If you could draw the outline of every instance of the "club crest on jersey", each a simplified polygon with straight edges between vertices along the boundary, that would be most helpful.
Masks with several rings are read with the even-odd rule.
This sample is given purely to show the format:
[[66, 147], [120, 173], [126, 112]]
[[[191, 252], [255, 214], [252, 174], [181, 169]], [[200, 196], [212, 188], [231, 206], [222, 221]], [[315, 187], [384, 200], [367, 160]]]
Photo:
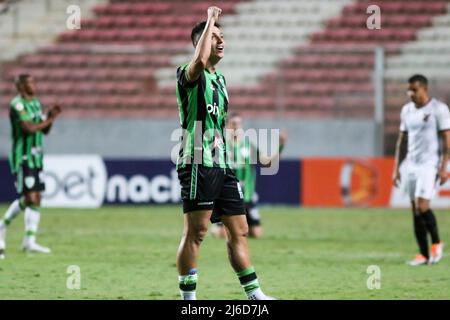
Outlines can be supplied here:
[[31, 176], [27, 176], [29, 177], [25, 177], [24, 181], [27, 188], [29, 189], [33, 187], [35, 183], [35, 178]]
[[223, 140], [219, 137], [216, 136], [214, 139], [214, 149], [218, 148], [222, 150], [224, 150], [224, 144]]
[[423, 118], [423, 121], [426, 122], [429, 120], [430, 114], [425, 114]]

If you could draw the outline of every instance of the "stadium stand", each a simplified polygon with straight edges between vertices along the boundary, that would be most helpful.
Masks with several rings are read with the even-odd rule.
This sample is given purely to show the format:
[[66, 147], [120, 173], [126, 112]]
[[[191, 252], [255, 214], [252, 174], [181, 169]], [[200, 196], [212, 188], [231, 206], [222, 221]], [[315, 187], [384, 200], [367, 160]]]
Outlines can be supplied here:
[[4, 1], [5, 9], [0, 20], [0, 33], [2, 36], [0, 39], [0, 61], [7, 61], [15, 58], [19, 55], [34, 52], [40, 48], [48, 45], [55, 41], [55, 37], [66, 29], [66, 21], [67, 17], [66, 10], [69, 5], [79, 5], [83, 7], [82, 16], [87, 17], [91, 16], [89, 9], [95, 5], [105, 2], [105, 0], [62, 0], [56, 1], [12, 0]]
[[417, 4], [416, 14], [411, 14], [408, 24], [418, 24], [420, 20], [426, 20], [419, 12], [434, 12], [435, 14], [430, 23], [425, 24], [417, 33], [414, 41], [408, 41], [402, 45], [398, 54], [389, 56], [386, 61], [385, 87], [386, 89], [386, 123], [385, 127], [386, 137], [386, 151], [392, 153], [395, 141], [394, 136], [397, 135], [399, 120], [399, 108], [404, 104], [407, 99], [405, 93], [406, 86], [405, 79], [416, 73], [422, 73], [428, 77], [431, 83], [430, 88], [432, 95], [437, 97], [450, 104], [450, 94], [448, 90], [448, 83], [450, 79], [450, 1], [433, 1], [429, 2], [421, 2], [421, 7]]
[[[138, 114], [153, 115], [176, 115], [175, 100], [173, 93], [169, 98], [157, 90], [157, 86], [152, 74], [156, 68], [169, 65], [169, 60], [172, 55], [186, 50], [192, 25], [203, 17], [208, 2], [184, 1], [185, 6], [181, 5], [181, 1], [138, 2], [134, 1], [113, 2], [95, 7], [95, 18], [82, 20], [82, 30], [70, 30], [60, 35], [57, 43], [39, 50], [36, 54], [22, 56], [17, 60], [5, 66], [5, 80], [0, 84], [0, 88], [7, 95], [13, 94], [14, 89], [10, 82], [14, 74], [26, 70], [35, 76], [39, 81], [40, 93], [45, 103], [58, 101], [68, 109], [66, 114], [101, 114], [105, 112], [111, 115], [117, 114], [134, 115]], [[221, 5], [225, 13], [231, 13], [236, 0], [228, 0]]]
[[[230, 85], [231, 102], [235, 110], [258, 116], [272, 116], [281, 110], [288, 116], [306, 116], [368, 118], [373, 116], [373, 91], [372, 76], [374, 64], [373, 51], [376, 46], [383, 46], [387, 54], [387, 78], [394, 77], [403, 81], [413, 72], [422, 71], [430, 77], [447, 76], [449, 68], [450, 35], [449, 0], [375, 1], [326, 0], [308, 1], [276, 0], [252, 1], [225, 0], [220, 5], [224, 11], [223, 24], [228, 45], [226, 58], [221, 65]], [[39, 79], [40, 92], [44, 102], [60, 101], [73, 115], [148, 116], [173, 116], [177, 114], [174, 90], [175, 65], [188, 61], [192, 51], [189, 41], [190, 30], [193, 24], [204, 17], [208, 1], [181, 0], [157, 1], [128, 0], [115, 1], [95, 6], [93, 18], [82, 19], [82, 30], [62, 32], [55, 43], [39, 49], [35, 54], [24, 55], [5, 65], [5, 73], [0, 88], [7, 96], [13, 94], [11, 79], [18, 71], [27, 70]], [[387, 118], [387, 134], [397, 133], [398, 110], [405, 101], [404, 87], [388, 82], [386, 88]], [[370, 30], [366, 28], [367, 7], [372, 4], [380, 5], [382, 13], [382, 30]], [[434, 52], [435, 59], [426, 58], [425, 53]]]
[[[329, 20], [325, 29], [312, 35], [311, 42], [307, 45], [299, 48], [296, 55], [284, 61], [281, 66], [282, 74], [287, 75], [289, 81], [296, 79], [304, 84], [317, 82], [319, 84], [310, 86], [309, 95], [318, 97], [314, 107], [320, 106], [323, 95], [330, 98], [341, 97], [341, 99], [333, 99], [332, 104], [331, 115], [348, 117], [350, 114], [357, 117], [372, 116], [374, 108], [373, 97], [372, 73], [374, 60], [370, 50], [377, 46], [384, 46], [388, 58], [398, 55], [400, 49], [405, 42], [415, 41], [419, 30], [432, 24], [432, 17], [446, 12], [448, 1], [360, 1], [346, 6], [340, 16]], [[369, 30], [366, 26], [367, 15], [366, 10], [368, 5], [376, 4], [380, 6], [382, 14], [382, 30]], [[316, 73], [322, 71], [322, 77], [315, 76], [309, 79], [308, 70], [312, 70]], [[331, 50], [327, 53], [327, 46], [333, 48], [339, 48], [342, 53]], [[403, 90], [401, 97], [404, 102], [406, 97]], [[316, 48], [316, 52], [310, 53], [309, 48]], [[337, 82], [332, 75], [340, 75]], [[398, 117], [399, 104], [395, 112]], [[360, 50], [350, 49], [356, 47]], [[386, 101], [390, 99], [388, 94]]]

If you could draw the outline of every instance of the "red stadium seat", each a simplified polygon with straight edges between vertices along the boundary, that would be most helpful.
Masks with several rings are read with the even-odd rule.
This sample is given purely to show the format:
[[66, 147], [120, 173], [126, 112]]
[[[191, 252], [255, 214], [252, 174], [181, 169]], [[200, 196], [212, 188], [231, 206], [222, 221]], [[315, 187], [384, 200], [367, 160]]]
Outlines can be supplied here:
[[[113, 0], [108, 3], [95, 7], [95, 17], [82, 20], [82, 30], [64, 32], [59, 35], [57, 43], [38, 50], [35, 54], [26, 55], [6, 68], [0, 87], [6, 94], [14, 93], [15, 89], [11, 82], [13, 76], [22, 71], [31, 72], [38, 80], [39, 90], [48, 102], [59, 100], [70, 109], [83, 110], [83, 114], [99, 109], [108, 112], [119, 110], [125, 114], [133, 111], [146, 112], [150, 115], [166, 111], [168, 115], [176, 113], [175, 86], [159, 88], [154, 70], [170, 66], [173, 56], [185, 52], [189, 46], [190, 27], [204, 17], [205, 8], [211, 4], [205, 0], [157, 0], [153, 1], [135, 0]], [[280, 62], [277, 68], [268, 74], [263, 74], [257, 84], [245, 86], [229, 87], [233, 107], [240, 111], [259, 114], [271, 114], [280, 104], [287, 114], [301, 115], [340, 116], [342, 110], [348, 116], [366, 116], [371, 114], [373, 107], [371, 76], [374, 60], [371, 50], [378, 45], [384, 46], [389, 55], [396, 54], [403, 42], [414, 40], [419, 29], [431, 25], [433, 16], [446, 12], [448, 2], [443, 0], [384, 1], [376, 0], [372, 3], [381, 6], [383, 29], [370, 31], [366, 27], [368, 1], [355, 1], [346, 6], [341, 14], [328, 20], [323, 30], [313, 33], [308, 43], [294, 51], [290, 57]], [[238, 0], [226, 0], [219, 3], [226, 14], [233, 13]], [[361, 52], [349, 52], [339, 53], [339, 49], [344, 49], [350, 45], [359, 48]], [[285, 85], [282, 89], [283, 99], [278, 100], [280, 83]]]

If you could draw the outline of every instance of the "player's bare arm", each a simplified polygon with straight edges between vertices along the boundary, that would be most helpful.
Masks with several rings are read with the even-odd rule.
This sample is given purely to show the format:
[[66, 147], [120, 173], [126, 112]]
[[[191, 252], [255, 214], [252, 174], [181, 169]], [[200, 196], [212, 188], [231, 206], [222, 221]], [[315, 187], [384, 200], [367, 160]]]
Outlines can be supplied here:
[[207, 13], [207, 23], [205, 28], [196, 45], [195, 53], [192, 59], [189, 64], [187, 72], [187, 80], [190, 82], [196, 81], [200, 76], [206, 67], [211, 54], [212, 38], [221, 35], [214, 34], [214, 24], [217, 22], [222, 11], [220, 8], [212, 6], [208, 8]]
[[407, 140], [407, 133], [405, 132], [400, 131], [396, 144], [395, 155], [395, 161], [394, 170], [392, 178], [394, 186], [397, 188], [401, 180], [400, 167], [400, 166], [406, 156], [406, 153], [402, 151], [405, 144]]
[[53, 112], [49, 113], [49, 117], [45, 120], [39, 123], [34, 123], [30, 121], [21, 121], [20, 124], [22, 131], [28, 134], [33, 134], [39, 131], [43, 132], [54, 122], [61, 112], [61, 108], [57, 106], [57, 108], [53, 107], [52, 110], [54, 110]]
[[447, 164], [449, 159], [449, 155], [450, 145], [449, 147], [450, 139], [450, 130], [446, 130], [439, 133], [442, 144], [442, 156], [440, 164], [439, 172], [438, 173], [438, 177], [440, 181], [440, 185], [442, 185], [448, 180], [447, 169]]

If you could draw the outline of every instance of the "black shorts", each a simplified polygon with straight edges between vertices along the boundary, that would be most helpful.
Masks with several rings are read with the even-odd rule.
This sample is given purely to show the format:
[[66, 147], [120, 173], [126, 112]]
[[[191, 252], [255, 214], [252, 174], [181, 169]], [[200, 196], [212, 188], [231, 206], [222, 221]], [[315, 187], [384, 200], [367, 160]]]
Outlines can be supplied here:
[[247, 222], [248, 226], [252, 227], [253, 226], [260, 226], [261, 224], [260, 218], [259, 211], [254, 202], [245, 202], [245, 206]]
[[187, 213], [200, 210], [213, 210], [213, 214], [210, 221], [214, 223], [220, 221], [220, 216], [225, 215], [238, 215], [245, 214], [245, 210], [242, 191], [238, 181], [232, 169], [210, 168], [195, 164], [178, 169], [178, 176], [181, 186], [181, 197], [183, 201], [183, 212]]
[[[260, 216], [259, 215], [259, 211], [254, 202], [245, 202], [246, 219], [249, 227], [253, 227], [260, 226], [261, 224]], [[217, 222], [218, 225], [223, 226], [223, 223], [219, 222]]]
[[41, 192], [45, 190], [45, 185], [44, 181], [42, 168], [30, 168], [26, 165], [22, 165], [19, 170], [19, 171], [16, 175], [16, 189], [19, 194], [22, 194], [30, 192]]

